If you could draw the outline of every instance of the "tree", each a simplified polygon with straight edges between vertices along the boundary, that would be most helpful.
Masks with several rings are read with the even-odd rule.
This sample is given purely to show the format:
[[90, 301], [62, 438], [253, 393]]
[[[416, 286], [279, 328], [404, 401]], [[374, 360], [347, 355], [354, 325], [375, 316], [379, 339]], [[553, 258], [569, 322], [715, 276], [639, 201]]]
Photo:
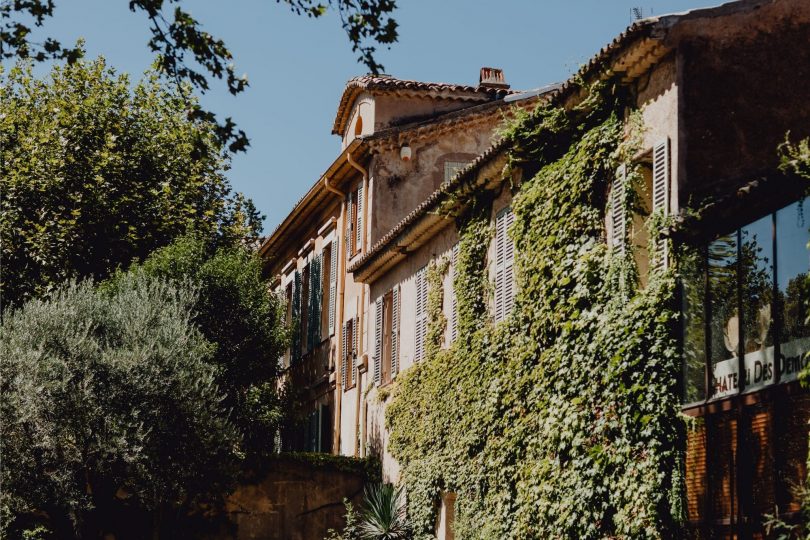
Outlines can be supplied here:
[[224, 408], [213, 365], [214, 348], [190, 322], [197, 292], [187, 283], [179, 286], [138, 274], [121, 276], [115, 289], [99, 290], [89, 281], [64, 285], [49, 300], [34, 300], [4, 315], [0, 337], [0, 370], [3, 398], [0, 404], [0, 448], [4, 461], [0, 502], [4, 537], [39, 524], [46, 527], [57, 537], [96, 537], [115, 521], [121, 506], [150, 509], [158, 517], [162, 511], [209, 496], [231, 481], [238, 460], [235, 450], [239, 437]]
[[[283, 406], [285, 395], [277, 390], [278, 361], [286, 347], [286, 332], [282, 317], [284, 312], [282, 301], [270, 292], [267, 284], [262, 278], [262, 266], [258, 255], [242, 246], [216, 248], [198, 234], [189, 234], [150, 255], [142, 264], [133, 266], [128, 273], [144, 273], [149, 276], [178, 283], [189, 281], [200, 291], [194, 306], [192, 322], [198, 326], [205, 338], [217, 346], [210, 363], [215, 367], [216, 380], [224, 395], [223, 405], [232, 412], [231, 417], [243, 436], [242, 448], [249, 458], [256, 458], [274, 451], [274, 437], [287, 408]], [[119, 274], [111, 284], [114, 289], [119, 278], [127, 274]]]
[[127, 75], [119, 75], [100, 58], [92, 62], [79, 61], [64, 67], [54, 67], [46, 80], [34, 79], [29, 62], [13, 67], [3, 79], [0, 91], [0, 191], [0, 235], [2, 263], [0, 294], [6, 305], [19, 305], [27, 299], [41, 295], [70, 278], [105, 278], [114, 269], [167, 244], [193, 226], [200, 233], [226, 244], [257, 237], [261, 219], [251, 201], [232, 191], [224, 173], [230, 163], [210, 122], [188, 119], [184, 97], [161, 86], [154, 72], [132, 88]]
[[[134, 12], [143, 12], [148, 18], [151, 35], [148, 45], [151, 50], [159, 54], [159, 67], [162, 74], [182, 88], [188, 84], [204, 93], [209, 87], [207, 75], [218, 79], [225, 79], [230, 93], [235, 95], [244, 91], [248, 84], [246, 77], [237, 77], [231, 54], [225, 43], [202, 29], [201, 23], [180, 7], [181, 0], [129, 0], [129, 9]], [[374, 55], [376, 48], [372, 43], [391, 45], [397, 38], [397, 22], [390, 16], [396, 7], [395, 0], [327, 0], [326, 4], [313, 0], [276, 0], [286, 5], [296, 14], [314, 18], [322, 17], [330, 6], [336, 9], [354, 51], [360, 53], [359, 60], [375, 74], [383, 70], [383, 66], [377, 62]], [[81, 47], [64, 47], [54, 38], [46, 38], [40, 43], [31, 42], [31, 25], [41, 27], [54, 13], [54, 0], [0, 1], [0, 58], [32, 58], [38, 61], [50, 59], [63, 59], [71, 63], [82, 57]], [[215, 131], [222, 144], [228, 144], [231, 151], [245, 150], [248, 144], [247, 135], [238, 129], [230, 117], [218, 124]], [[191, 118], [215, 121], [214, 114], [203, 109], [196, 102], [191, 102]], [[164, 4], [176, 4], [171, 22], [164, 13]]]

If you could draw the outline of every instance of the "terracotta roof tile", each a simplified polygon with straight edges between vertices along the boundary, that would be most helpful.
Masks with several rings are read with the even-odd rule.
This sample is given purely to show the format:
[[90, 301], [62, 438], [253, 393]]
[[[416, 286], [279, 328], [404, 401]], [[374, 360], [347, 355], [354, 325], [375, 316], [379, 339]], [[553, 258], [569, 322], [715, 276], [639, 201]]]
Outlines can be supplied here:
[[480, 101], [499, 99], [516, 92], [510, 89], [435, 82], [427, 82], [399, 79], [385, 75], [363, 75], [351, 79], [347, 82], [343, 93], [341, 97], [332, 130], [332, 134], [339, 134], [343, 132], [350, 113], [351, 107], [357, 95], [363, 92], [425, 94], [442, 99], [454, 99]]

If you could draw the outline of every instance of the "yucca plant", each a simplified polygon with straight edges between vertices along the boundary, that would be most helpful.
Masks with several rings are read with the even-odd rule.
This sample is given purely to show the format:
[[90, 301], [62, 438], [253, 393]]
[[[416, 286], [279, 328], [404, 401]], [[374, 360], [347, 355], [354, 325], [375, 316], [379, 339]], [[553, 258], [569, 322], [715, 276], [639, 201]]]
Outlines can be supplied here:
[[406, 540], [410, 538], [410, 528], [407, 520], [405, 494], [403, 487], [395, 487], [391, 484], [374, 484], [366, 487], [364, 495], [364, 503], [359, 526], [359, 536], [361, 540]]

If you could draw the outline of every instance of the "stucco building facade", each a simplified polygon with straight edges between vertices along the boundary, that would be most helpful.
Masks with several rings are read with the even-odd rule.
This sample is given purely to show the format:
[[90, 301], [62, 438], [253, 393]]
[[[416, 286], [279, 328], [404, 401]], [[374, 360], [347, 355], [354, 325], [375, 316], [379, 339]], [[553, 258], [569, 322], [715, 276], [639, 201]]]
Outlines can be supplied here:
[[[763, 515], [777, 510], [791, 520], [801, 509], [792, 487], [806, 478], [807, 422], [810, 418], [810, 397], [796, 380], [810, 346], [810, 329], [802, 318], [807, 299], [797, 286], [810, 270], [808, 223], [804, 221], [806, 184], [780, 170], [777, 150], [789, 132], [791, 140], [810, 137], [810, 4], [800, 0], [744, 0], [719, 7], [638, 21], [605, 47], [576, 76], [592, 83], [607, 73], [618, 75], [638, 114], [641, 151], [634, 157], [644, 174], [644, 185], [637, 195], [647, 212], [668, 215], [671, 224], [664, 239], [649, 239], [643, 213], [627, 221], [609, 203], [617, 194], [605, 193], [605, 242], [616, 247], [628, 239], [643, 283], [652, 267], [677, 265], [672, 249], [687, 244], [702, 256], [678, 268], [682, 289], [683, 413], [695, 419], [686, 440], [686, 492], [689, 529], [704, 538], [763, 538]], [[298, 325], [297, 351], [284, 359], [293, 386], [305, 394], [309, 419], [307, 435], [288, 439], [298, 448], [361, 456], [372, 452], [382, 458], [384, 478], [396, 482], [400, 471], [388, 448], [385, 414], [391, 384], [402, 371], [425, 358], [427, 265], [444, 261], [442, 311], [448, 322], [442, 342], [446, 347], [459, 337], [455, 324], [453, 280], [457, 240], [455, 221], [465, 203], [454, 197], [454, 188], [464, 183], [491, 195], [493, 238], [486, 258], [493, 291], [488, 300], [494, 325], [508, 317], [515, 297], [510, 203], [529, 170], [504, 172], [510, 148], [495, 133], [505, 113], [547, 102], [571, 108], [583, 99], [573, 80], [527, 92], [509, 90], [498, 70], [483, 69], [478, 87], [360, 77], [347, 83], [332, 131], [341, 137], [341, 154], [260, 249], [278, 289], [290, 299], [289, 318]], [[438, 526], [445, 538], [452, 538], [452, 497], [449, 493]], [[320, 324], [320, 333], [307, 341], [305, 319]], [[319, 280], [321, 303], [312, 291], [312, 274]], [[759, 280], [755, 287], [746, 276], [754, 272]]]

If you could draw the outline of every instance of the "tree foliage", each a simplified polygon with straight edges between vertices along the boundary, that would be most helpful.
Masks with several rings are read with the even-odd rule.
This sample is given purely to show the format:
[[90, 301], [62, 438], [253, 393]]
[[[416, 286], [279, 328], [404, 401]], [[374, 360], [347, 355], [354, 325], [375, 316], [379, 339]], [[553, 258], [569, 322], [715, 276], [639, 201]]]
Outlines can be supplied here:
[[[189, 234], [154, 252], [144, 262], [131, 268], [127, 274], [138, 273], [180, 284], [189, 280], [198, 290], [192, 320], [199, 328], [205, 338], [217, 346], [211, 358], [217, 383], [224, 395], [223, 406], [232, 412], [232, 419], [243, 436], [243, 449], [248, 456], [255, 457], [274, 451], [274, 435], [284, 417], [284, 394], [277, 389], [278, 360], [286, 347], [287, 336], [283, 320], [283, 304], [269, 289], [261, 274], [261, 262], [258, 255], [242, 246], [214, 248], [199, 234]], [[126, 274], [120, 274], [108, 285], [115, 289], [118, 283]]]
[[5, 305], [18, 305], [28, 298], [39, 296], [71, 278], [103, 278], [120, 265], [125, 266], [184, 233], [191, 226], [206, 236], [227, 244], [258, 236], [261, 220], [251, 201], [232, 191], [223, 173], [230, 166], [211, 124], [188, 119], [184, 97], [161, 86], [154, 72], [132, 88], [127, 75], [118, 75], [101, 59], [54, 68], [45, 80], [34, 79], [30, 64], [22, 63], [4, 75], [0, 92], [0, 189], [1, 193], [0, 238], [3, 263], [0, 290]]
[[4, 537], [39, 523], [58, 537], [99, 537], [103, 521], [112, 519], [117, 504], [161, 511], [215, 492], [233, 478], [239, 434], [227, 417], [212, 361], [214, 348], [191, 322], [197, 292], [188, 284], [169, 284], [164, 281], [134, 274], [122, 276], [115, 290], [99, 290], [89, 281], [64, 285], [47, 300], [33, 300], [20, 309], [5, 312], [0, 337], [0, 370], [3, 399], [0, 405], [0, 448], [3, 457], [1, 502]]
[[[245, 90], [248, 85], [247, 77], [236, 75], [232, 54], [224, 41], [203, 30], [203, 25], [181, 6], [182, 0], [128, 0], [129, 9], [133, 12], [142, 12], [147, 17], [151, 36], [147, 46], [158, 55], [159, 71], [183, 89], [188, 85], [204, 93], [209, 89], [208, 77], [225, 80], [230, 93], [236, 95]], [[336, 9], [354, 51], [361, 53], [358, 59], [376, 74], [384, 68], [375, 58], [376, 44], [389, 45], [397, 40], [397, 23], [391, 16], [396, 7], [395, 0], [328, 0], [324, 3], [314, 0], [277, 0], [297, 14], [315, 18], [323, 16], [329, 7]], [[54, 38], [47, 37], [41, 42], [33, 42], [31, 38], [32, 27], [41, 27], [55, 14], [55, 0], [0, 1], [0, 58], [29, 58], [39, 61], [61, 58], [72, 64], [84, 55], [80, 46], [66, 47]], [[245, 150], [249, 143], [245, 132], [238, 129], [230, 117], [218, 124], [213, 113], [200, 107], [196, 101], [188, 100], [190, 118], [203, 119], [216, 123], [215, 132], [221, 145], [227, 144], [232, 152]], [[173, 4], [172, 15], [166, 13]]]

